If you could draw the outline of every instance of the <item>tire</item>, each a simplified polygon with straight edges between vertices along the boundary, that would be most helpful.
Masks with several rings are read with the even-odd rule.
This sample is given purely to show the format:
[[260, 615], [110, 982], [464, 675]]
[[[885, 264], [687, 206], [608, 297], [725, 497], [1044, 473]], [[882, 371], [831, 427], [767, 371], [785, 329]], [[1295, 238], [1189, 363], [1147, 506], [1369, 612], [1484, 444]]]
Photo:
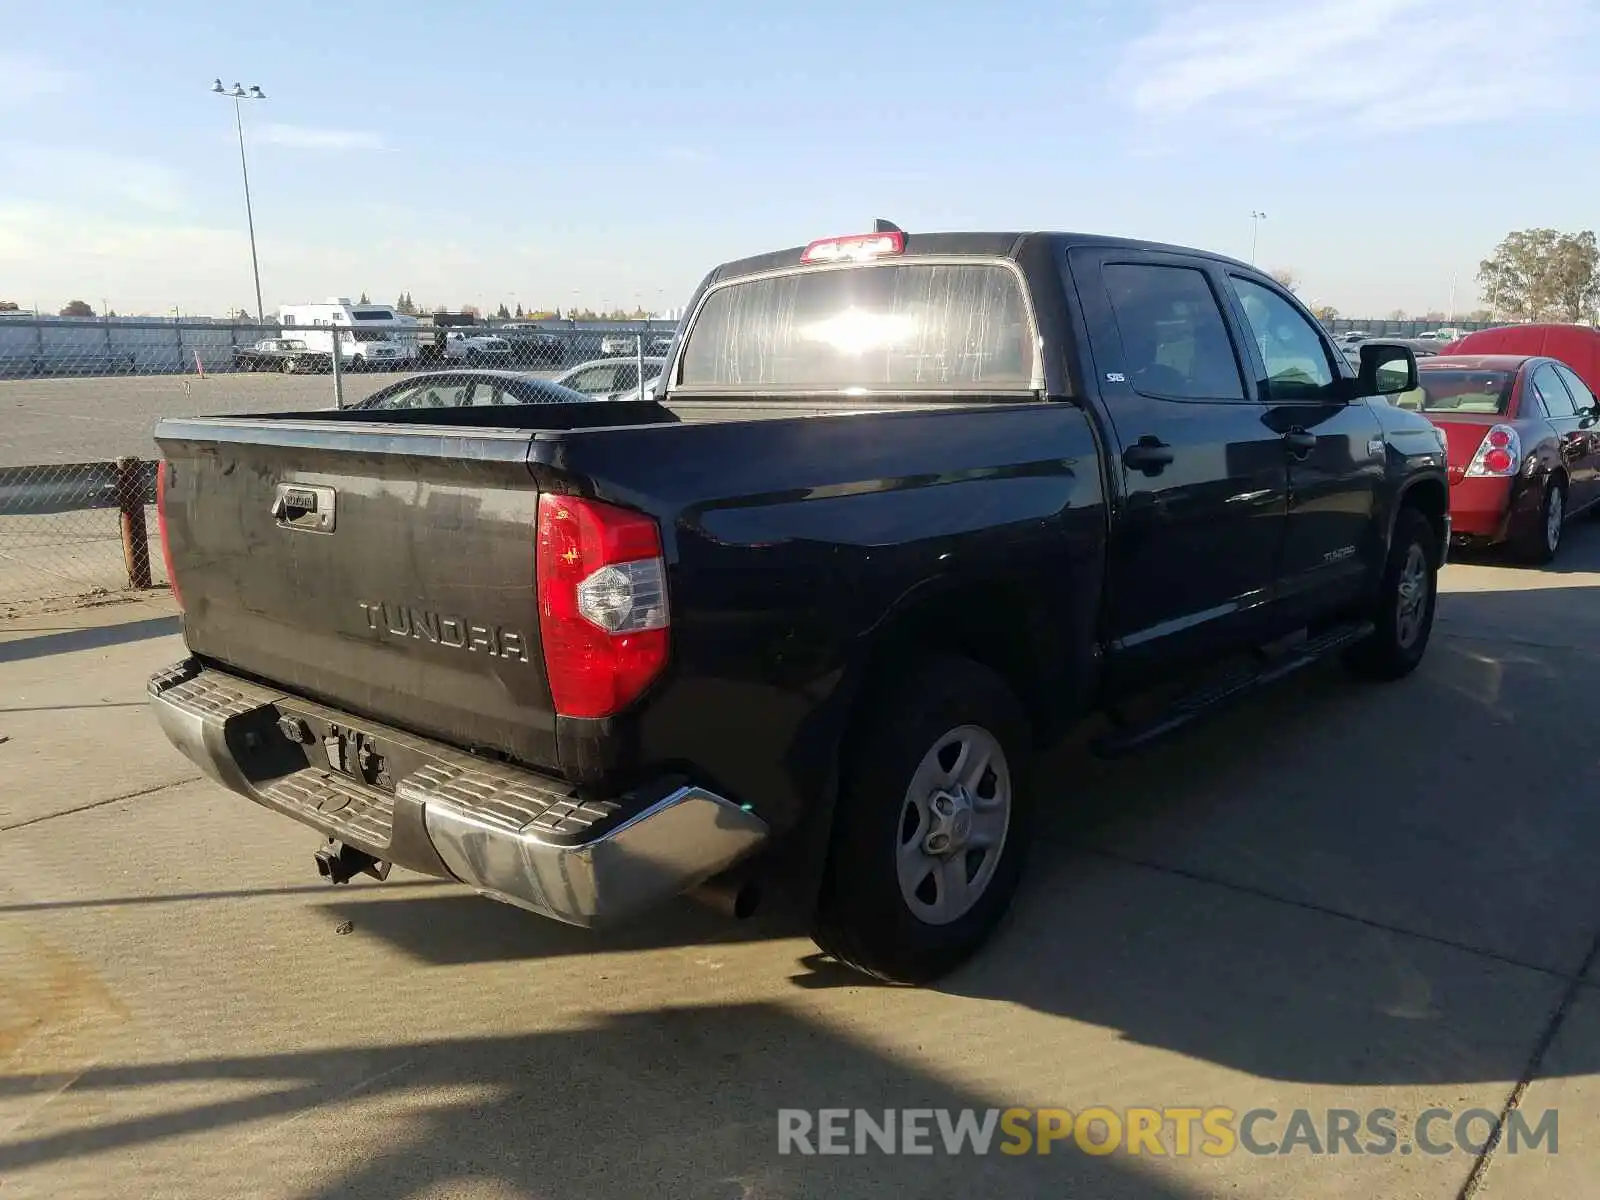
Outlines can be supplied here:
[[[990, 936], [1006, 912], [1020, 880], [1031, 831], [1032, 804], [1027, 787], [1031, 750], [1028, 722], [1021, 705], [997, 674], [969, 660], [941, 655], [925, 659], [863, 700], [863, 724], [853, 731], [841, 778], [830, 849], [811, 930], [817, 945], [843, 963], [889, 983], [922, 984], [942, 976], [970, 957]], [[974, 787], [951, 787], [953, 754], [956, 775], [972, 771], [977, 753], [990, 756]], [[965, 837], [988, 839], [988, 853], [969, 842], [966, 854], [958, 848]], [[965, 895], [953, 885], [957, 871], [971, 888]]]
[[1520, 556], [1530, 563], [1541, 565], [1553, 562], [1558, 555], [1564, 540], [1564, 526], [1566, 518], [1566, 488], [1558, 477], [1546, 484], [1540, 507], [1537, 526], [1526, 531], [1516, 544]]
[[1440, 555], [1437, 535], [1424, 514], [1408, 505], [1398, 512], [1375, 615], [1376, 632], [1346, 653], [1345, 664], [1359, 678], [1390, 682], [1407, 676], [1420, 664], [1430, 639], [1437, 604]]
[[298, 360], [292, 357], [284, 358], [281, 369], [282, 373], [291, 374], [298, 372]]

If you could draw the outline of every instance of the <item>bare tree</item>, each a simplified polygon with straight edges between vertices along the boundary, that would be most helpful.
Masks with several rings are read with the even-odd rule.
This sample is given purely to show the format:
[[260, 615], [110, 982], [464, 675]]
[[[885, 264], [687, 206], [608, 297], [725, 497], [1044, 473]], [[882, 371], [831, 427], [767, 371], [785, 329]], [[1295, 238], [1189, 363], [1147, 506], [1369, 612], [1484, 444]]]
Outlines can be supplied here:
[[1274, 268], [1270, 273], [1271, 277], [1287, 290], [1297, 295], [1301, 280], [1296, 270], [1286, 267]]

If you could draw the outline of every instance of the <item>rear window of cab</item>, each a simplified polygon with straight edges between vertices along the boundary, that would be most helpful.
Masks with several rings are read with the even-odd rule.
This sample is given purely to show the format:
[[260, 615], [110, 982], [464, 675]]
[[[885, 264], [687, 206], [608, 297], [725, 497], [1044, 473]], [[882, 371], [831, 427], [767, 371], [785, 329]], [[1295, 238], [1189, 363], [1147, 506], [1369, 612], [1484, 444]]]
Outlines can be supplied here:
[[683, 388], [818, 391], [885, 390], [1025, 390], [1034, 386], [1037, 374], [1036, 335], [1017, 271], [999, 263], [911, 263], [901, 262], [779, 274], [731, 282], [709, 292], [685, 339], [678, 381]]

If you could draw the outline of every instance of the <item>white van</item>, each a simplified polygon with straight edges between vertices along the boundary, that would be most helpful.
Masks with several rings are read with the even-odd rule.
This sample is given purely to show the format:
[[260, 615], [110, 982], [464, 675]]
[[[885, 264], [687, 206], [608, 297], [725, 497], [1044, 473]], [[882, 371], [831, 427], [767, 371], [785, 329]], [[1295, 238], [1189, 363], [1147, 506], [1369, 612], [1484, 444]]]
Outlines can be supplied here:
[[333, 354], [334, 337], [338, 336], [340, 356], [346, 369], [406, 369], [417, 360], [419, 351], [416, 319], [397, 312], [389, 306], [352, 304], [348, 299], [335, 297], [321, 303], [280, 306], [278, 318], [286, 333], [292, 329], [296, 338], [305, 341], [308, 349]]

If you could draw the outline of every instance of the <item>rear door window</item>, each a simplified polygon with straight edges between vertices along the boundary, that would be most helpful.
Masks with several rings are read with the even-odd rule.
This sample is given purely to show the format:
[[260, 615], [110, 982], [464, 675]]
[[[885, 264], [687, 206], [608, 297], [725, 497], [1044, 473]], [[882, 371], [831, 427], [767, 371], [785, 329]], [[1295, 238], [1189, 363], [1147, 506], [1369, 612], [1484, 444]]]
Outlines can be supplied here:
[[904, 261], [752, 278], [725, 285], [709, 292], [683, 344], [679, 381], [683, 387], [700, 389], [980, 391], [1033, 389], [1037, 382], [1036, 333], [1018, 274], [1003, 263], [909, 263]]
[[1220, 305], [1205, 273], [1197, 268], [1153, 264], [1107, 263], [1101, 271], [1124, 353], [1124, 372], [1130, 385], [1142, 395], [1165, 399], [1228, 401], [1243, 401], [1246, 397], [1243, 379]]
[[1570, 418], [1576, 415], [1574, 402], [1554, 367], [1547, 363], [1534, 370], [1532, 382], [1548, 416], [1555, 419]]

